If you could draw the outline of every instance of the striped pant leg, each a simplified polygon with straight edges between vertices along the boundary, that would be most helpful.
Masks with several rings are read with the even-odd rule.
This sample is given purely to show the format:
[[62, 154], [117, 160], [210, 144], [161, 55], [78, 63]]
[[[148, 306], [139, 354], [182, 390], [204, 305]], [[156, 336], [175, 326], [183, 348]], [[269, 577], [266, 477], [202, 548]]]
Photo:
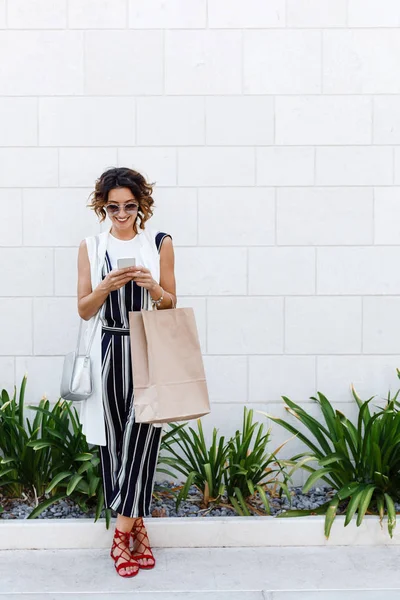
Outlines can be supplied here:
[[117, 478], [117, 483], [112, 508], [120, 514], [130, 517], [141, 517], [149, 515], [157, 463], [161, 439], [161, 429], [148, 424], [135, 423], [132, 414], [124, 433], [123, 446], [121, 456], [121, 468]]
[[[151, 425], [134, 423], [133, 388], [129, 336], [117, 336], [104, 333], [103, 356], [103, 399], [105, 411], [107, 445], [101, 448], [104, 487], [107, 506], [124, 516], [137, 517], [149, 515], [162, 430]], [[107, 341], [107, 336], [112, 339]]]
[[120, 339], [108, 332], [103, 331], [102, 336], [102, 390], [106, 437], [106, 446], [100, 446], [100, 453], [105, 501], [106, 508], [110, 508], [121, 464], [121, 449], [126, 416], [124, 392], [124, 379], [122, 375], [122, 366], [121, 362], [122, 350]]

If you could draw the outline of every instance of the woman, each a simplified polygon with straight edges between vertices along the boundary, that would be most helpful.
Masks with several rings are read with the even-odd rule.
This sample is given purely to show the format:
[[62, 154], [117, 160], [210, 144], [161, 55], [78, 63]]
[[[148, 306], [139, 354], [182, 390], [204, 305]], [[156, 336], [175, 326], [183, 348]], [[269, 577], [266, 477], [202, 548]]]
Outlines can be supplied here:
[[[104, 172], [96, 182], [90, 206], [102, 222], [108, 214], [111, 221], [111, 228], [98, 236], [86, 238], [80, 245], [78, 259], [78, 312], [82, 318], [89, 321], [88, 333], [93, 340], [91, 351], [94, 391], [82, 408], [80, 416], [85, 434], [90, 443], [99, 444], [106, 506], [115, 510], [118, 514], [111, 554], [118, 574], [124, 577], [136, 576], [140, 568], [153, 568], [155, 563], [142, 517], [149, 514], [162, 427], [135, 423], [128, 312], [146, 309], [168, 309], [176, 306], [176, 288], [174, 272], [174, 254], [171, 236], [152, 230], [144, 225], [152, 215], [152, 187], [141, 174], [128, 168], [113, 168]], [[136, 258], [136, 266], [117, 269], [118, 258]]]

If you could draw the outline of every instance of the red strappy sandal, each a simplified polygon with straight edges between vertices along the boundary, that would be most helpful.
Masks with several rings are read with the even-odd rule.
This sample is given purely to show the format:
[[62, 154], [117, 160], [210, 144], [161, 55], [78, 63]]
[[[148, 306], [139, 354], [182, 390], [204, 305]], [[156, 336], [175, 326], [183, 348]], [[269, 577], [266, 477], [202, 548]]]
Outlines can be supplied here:
[[[138, 563], [141, 569], [151, 569], [155, 567], [156, 562], [151, 550], [151, 547], [143, 541], [148, 537], [144, 523], [142, 518], [137, 519], [130, 534], [132, 539], [133, 544], [135, 544], [135, 541], [140, 545], [144, 546], [145, 550], [142, 554], [135, 554], [134, 558]], [[152, 560], [152, 564], [142, 565], [139, 561], [142, 559]]]
[[[136, 576], [140, 570], [140, 566], [136, 559], [132, 557], [129, 550], [130, 532], [123, 532], [115, 528], [115, 530], [112, 547], [110, 553], [111, 557], [114, 561], [115, 568], [119, 576], [128, 578]], [[137, 567], [137, 570], [131, 573], [120, 574], [121, 569], [126, 569], [130, 567]], [[114, 556], [114, 550], [117, 548], [122, 550], [121, 554]], [[129, 558], [126, 560], [117, 565], [118, 559], [124, 559]]]

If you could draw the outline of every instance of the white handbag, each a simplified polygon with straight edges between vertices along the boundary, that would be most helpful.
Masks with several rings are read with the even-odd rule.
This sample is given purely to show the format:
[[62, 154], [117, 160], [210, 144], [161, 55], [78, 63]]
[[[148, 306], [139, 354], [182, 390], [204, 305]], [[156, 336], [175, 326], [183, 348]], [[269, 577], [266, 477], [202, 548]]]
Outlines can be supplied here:
[[[60, 395], [63, 399], [76, 402], [81, 402], [89, 398], [93, 391], [93, 387], [92, 372], [90, 354], [95, 334], [100, 318], [101, 309], [99, 309], [94, 322], [92, 331], [86, 351], [84, 355], [79, 355], [81, 341], [82, 329], [82, 318], [80, 322], [76, 350], [67, 354], [64, 359], [60, 390]], [[96, 235], [96, 250], [98, 249], [99, 239]]]
[[60, 395], [63, 399], [76, 402], [81, 402], [89, 398], [93, 391], [93, 386], [90, 353], [94, 337], [98, 324], [100, 316], [100, 310], [97, 315], [94, 323], [92, 332], [86, 352], [83, 356], [79, 354], [82, 329], [82, 318], [80, 322], [76, 351], [67, 354], [64, 360], [60, 390]]

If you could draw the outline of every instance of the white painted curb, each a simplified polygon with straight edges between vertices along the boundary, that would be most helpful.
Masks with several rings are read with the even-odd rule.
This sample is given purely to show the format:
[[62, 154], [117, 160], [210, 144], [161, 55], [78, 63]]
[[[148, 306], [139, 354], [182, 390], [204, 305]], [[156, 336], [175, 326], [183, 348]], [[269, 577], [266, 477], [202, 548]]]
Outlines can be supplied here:
[[[307, 517], [278, 519], [271, 517], [153, 518], [145, 519], [152, 545], [156, 547], [240, 547], [303, 546], [365, 546], [400, 545], [400, 530], [391, 540], [388, 533], [386, 519], [381, 529], [378, 517], [366, 516], [360, 528], [356, 527], [355, 521], [345, 528], [343, 516], [336, 517], [329, 540], [324, 538], [324, 517], [318, 516]], [[88, 519], [42, 520], [17, 520], [9, 521], [0, 519], [0, 550], [13, 549], [75, 549], [108, 548], [111, 543], [113, 525], [107, 531], [104, 521], [94, 522]]]

